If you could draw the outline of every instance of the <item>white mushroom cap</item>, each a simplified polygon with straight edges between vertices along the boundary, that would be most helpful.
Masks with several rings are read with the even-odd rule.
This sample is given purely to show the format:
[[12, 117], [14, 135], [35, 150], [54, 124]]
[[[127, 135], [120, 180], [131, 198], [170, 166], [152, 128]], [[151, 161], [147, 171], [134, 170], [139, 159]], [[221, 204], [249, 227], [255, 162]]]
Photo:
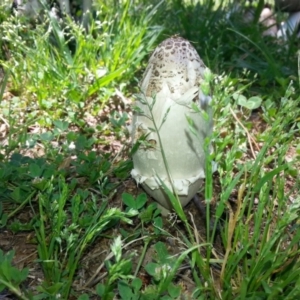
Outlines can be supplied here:
[[160, 44], [155, 50], [149, 60], [149, 63], [141, 83], [141, 89], [146, 95], [150, 97], [154, 94], [159, 95], [162, 91], [164, 95], [168, 94], [174, 100], [178, 99], [187, 91], [193, 87], [198, 86], [200, 81], [204, 76], [204, 72], [206, 68], [203, 62], [200, 58], [197, 52], [190, 42], [180, 37], [175, 36], [167, 39]]

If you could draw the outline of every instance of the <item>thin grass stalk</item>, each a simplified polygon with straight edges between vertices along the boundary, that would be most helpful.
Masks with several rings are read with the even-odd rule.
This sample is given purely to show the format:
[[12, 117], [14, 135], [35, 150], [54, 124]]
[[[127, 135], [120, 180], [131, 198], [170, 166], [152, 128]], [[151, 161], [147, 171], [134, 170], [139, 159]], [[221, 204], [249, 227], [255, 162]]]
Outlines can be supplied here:
[[0, 280], [0, 284], [2, 284], [2, 285], [7, 287], [11, 293], [12, 292], [16, 297], [17, 295], [18, 299], [25, 300], [31, 300], [31, 299], [26, 297], [20, 290], [20, 289], [14, 286], [14, 285], [7, 281], [2, 279], [1, 277]]
[[1, 81], [0, 96], [0, 104], [2, 101], [3, 97], [8, 81], [10, 73], [10, 72], [6, 70], [5, 69], [4, 76]]

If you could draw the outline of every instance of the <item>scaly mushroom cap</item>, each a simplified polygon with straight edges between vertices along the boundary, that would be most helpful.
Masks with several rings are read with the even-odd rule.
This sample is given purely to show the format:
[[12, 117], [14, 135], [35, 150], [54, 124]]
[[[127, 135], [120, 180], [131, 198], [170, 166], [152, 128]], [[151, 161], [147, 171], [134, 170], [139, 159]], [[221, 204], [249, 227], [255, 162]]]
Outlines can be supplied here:
[[163, 41], [155, 50], [150, 58], [149, 62], [141, 82], [141, 89], [148, 97], [162, 93], [167, 94], [174, 100], [178, 99], [182, 95], [191, 88], [199, 85], [199, 81], [203, 78], [205, 66], [194, 47], [190, 43], [190, 42], [180, 37], [174, 36]]

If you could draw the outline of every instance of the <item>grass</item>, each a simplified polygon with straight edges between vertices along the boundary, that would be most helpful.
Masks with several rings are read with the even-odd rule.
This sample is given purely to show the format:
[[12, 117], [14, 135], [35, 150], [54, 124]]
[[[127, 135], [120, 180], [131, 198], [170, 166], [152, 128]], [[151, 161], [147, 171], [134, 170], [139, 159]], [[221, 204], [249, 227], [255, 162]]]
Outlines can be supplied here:
[[[237, 14], [228, 20], [224, 17], [229, 9], [228, 3], [222, 2], [217, 5], [212, 1], [166, 1], [158, 6], [142, 0], [134, 4], [129, 1], [120, 1], [119, 5], [112, 5], [112, 1], [95, 1], [97, 13], [88, 36], [79, 26], [67, 19], [65, 30], [53, 19], [28, 29], [28, 23], [10, 16], [4, 2], [0, 15], [2, 38], [0, 42], [0, 63], [5, 72], [0, 89], [0, 224], [0, 244], [4, 251], [0, 250], [0, 293], [11, 293], [22, 299], [177, 299], [299, 299], [300, 294], [299, 225], [298, 219], [300, 207], [299, 182], [300, 153], [299, 138], [300, 123], [298, 57], [299, 42], [293, 35], [287, 42], [261, 37], [262, 28], [255, 23], [245, 25]], [[126, 127], [131, 113], [127, 103], [132, 99], [151, 50], [162, 40], [176, 33], [193, 42], [200, 55], [215, 75], [212, 84], [215, 126], [212, 138], [214, 152], [209, 158], [207, 165], [213, 160], [219, 165], [215, 174], [207, 167], [206, 181], [200, 193], [206, 206], [205, 222], [192, 209], [192, 204], [184, 210], [177, 204], [176, 195], [169, 193], [176, 212], [175, 219], [162, 217], [155, 204], [134, 183], [129, 175], [132, 168], [130, 157], [131, 148]], [[3, 230], [14, 233], [16, 246], [14, 252], [2, 245]], [[19, 251], [26, 251], [26, 244], [34, 245], [35, 250], [22, 265]], [[258, 13], [261, 8], [259, 0], [256, 8]], [[76, 37], [71, 43], [68, 36]]]

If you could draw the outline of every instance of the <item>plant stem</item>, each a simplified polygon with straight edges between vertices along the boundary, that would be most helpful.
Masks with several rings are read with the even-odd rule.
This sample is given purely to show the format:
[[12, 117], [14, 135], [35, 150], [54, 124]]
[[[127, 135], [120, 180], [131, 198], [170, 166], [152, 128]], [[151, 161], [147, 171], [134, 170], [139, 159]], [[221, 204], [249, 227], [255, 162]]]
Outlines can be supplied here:
[[0, 278], [0, 283], [7, 287], [9, 290], [10, 291], [13, 293], [22, 300], [30, 300], [30, 299], [23, 295], [21, 291], [16, 287], [11, 284], [11, 283], [4, 280]]

